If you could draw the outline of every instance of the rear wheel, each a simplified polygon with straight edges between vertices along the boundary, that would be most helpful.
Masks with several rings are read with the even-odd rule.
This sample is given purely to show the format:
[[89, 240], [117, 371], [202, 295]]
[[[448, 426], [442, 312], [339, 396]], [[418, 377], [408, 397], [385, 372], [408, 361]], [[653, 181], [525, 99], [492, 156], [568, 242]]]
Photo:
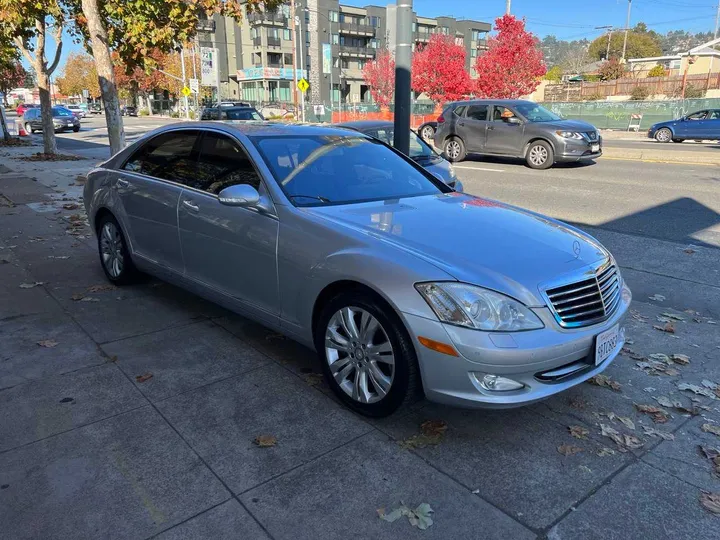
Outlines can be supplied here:
[[78, 132], [80, 131], [80, 127], [79, 126], [75, 126], [74, 128], [73, 126], [73, 132]]
[[554, 153], [550, 144], [543, 140], [539, 140], [531, 143], [527, 151], [526, 160], [528, 166], [534, 169], [546, 169], [553, 165], [554, 161]]
[[115, 217], [110, 214], [106, 214], [100, 218], [97, 229], [98, 247], [101, 264], [107, 278], [112, 282], [119, 285], [128, 284], [137, 280], [139, 273], [131, 259], [122, 230]]
[[660, 128], [655, 134], [655, 138], [658, 142], [667, 143], [672, 140], [672, 133], [670, 129], [666, 128]]
[[30, 123], [25, 123], [25, 124], [24, 128], [27, 133], [32, 134], [34, 133], [34, 130], [32, 128]]
[[465, 158], [466, 154], [466, 150], [464, 144], [462, 140], [458, 138], [450, 138], [445, 141], [443, 150], [445, 155], [449, 161], [453, 162], [457, 162], [461, 161]]
[[422, 138], [423, 139], [428, 142], [432, 143], [435, 133], [435, 129], [430, 125], [425, 125], [421, 130], [420, 134]]
[[341, 293], [330, 301], [323, 309], [316, 325], [314, 338], [326, 381], [340, 400], [350, 408], [363, 415], [374, 417], [383, 417], [391, 414], [401, 406], [415, 397], [419, 386], [419, 378], [416, 355], [410, 337], [396, 314], [385, 304], [363, 290], [352, 290]]

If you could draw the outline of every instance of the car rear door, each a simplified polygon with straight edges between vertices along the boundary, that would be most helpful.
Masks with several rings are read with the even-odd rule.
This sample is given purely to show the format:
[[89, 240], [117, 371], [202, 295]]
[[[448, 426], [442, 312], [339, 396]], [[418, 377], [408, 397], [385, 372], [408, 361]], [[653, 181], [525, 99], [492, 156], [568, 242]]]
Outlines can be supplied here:
[[523, 145], [524, 123], [510, 123], [509, 118], [513, 117], [521, 120], [515, 111], [508, 107], [496, 104], [492, 107], [491, 117], [492, 121], [488, 122], [485, 147], [485, 152], [488, 153], [512, 156], [518, 156], [522, 155]]
[[708, 115], [704, 121], [703, 132], [703, 138], [711, 140], [720, 140], [720, 110], [718, 109], [708, 111]]
[[486, 139], [486, 134], [488, 123], [488, 115], [490, 107], [486, 104], [471, 104], [466, 107], [464, 117], [457, 118], [457, 124], [456, 131], [463, 140], [468, 152], [480, 152], [485, 149]]
[[124, 214], [125, 227], [134, 253], [160, 266], [181, 274], [184, 269], [177, 224], [178, 206], [184, 183], [197, 177], [197, 147], [199, 143], [199, 129], [169, 131], [152, 138], [135, 152], [126, 162], [113, 182], [119, 196]]
[[179, 230], [186, 276], [234, 299], [255, 316], [270, 322], [277, 322], [279, 311], [276, 252], [279, 224], [275, 215], [255, 209], [223, 205], [218, 198], [219, 192], [232, 185], [248, 184], [257, 189], [261, 196], [267, 197], [265, 186], [254, 164], [242, 146], [233, 136], [208, 129], [203, 135], [199, 153], [200, 171], [195, 183], [189, 183], [182, 193], [178, 212]]

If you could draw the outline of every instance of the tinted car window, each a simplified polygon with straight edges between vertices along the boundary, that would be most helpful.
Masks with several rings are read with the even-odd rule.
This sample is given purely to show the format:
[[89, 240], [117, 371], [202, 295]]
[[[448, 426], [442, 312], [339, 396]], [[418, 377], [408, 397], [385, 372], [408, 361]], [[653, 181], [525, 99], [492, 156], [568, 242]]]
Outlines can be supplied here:
[[720, 110], [712, 110], [709, 119], [720, 119]]
[[227, 136], [212, 132], [205, 132], [200, 146], [199, 159], [199, 175], [193, 187], [215, 194], [230, 186], [238, 184], [248, 184], [259, 190], [260, 186], [260, 178], [247, 154], [237, 143]]
[[689, 120], [700, 120], [705, 119], [706, 115], [707, 115], [707, 111], [698, 111], [700, 112], [693, 113], [687, 116], [688, 121]]
[[487, 120], [488, 109], [488, 105], [472, 105], [468, 107], [466, 116], [471, 119], [485, 121], [483, 120]]
[[125, 164], [124, 169], [130, 171], [189, 185], [197, 179], [198, 171], [197, 156], [195, 147], [199, 131], [194, 130], [165, 133], [153, 138], [136, 151]]
[[528, 102], [521, 102], [515, 105], [515, 107], [519, 113], [525, 117], [530, 122], [544, 122], [561, 120], [561, 117], [554, 113], [537, 104]]
[[252, 109], [230, 109], [232, 110], [222, 111], [221, 115], [223, 119], [232, 120], [263, 120], [263, 118], [256, 110]]
[[[409, 156], [414, 159], [423, 158], [427, 158], [436, 156], [435, 152], [413, 131], [410, 131], [410, 141]], [[379, 129], [366, 132], [366, 134], [373, 136], [392, 146], [394, 141], [394, 129]]]
[[323, 136], [255, 137], [254, 141], [276, 180], [287, 196], [298, 206], [313, 206], [325, 204], [341, 204], [445, 193], [446, 188], [431, 180], [380, 142], [362, 137], [329, 135]]
[[53, 108], [52, 111], [52, 116], [55, 117], [72, 117], [73, 115], [71, 111], [67, 109], [63, 108]]
[[464, 105], [463, 105], [455, 108], [453, 112], [458, 116], [463, 116], [467, 107]]

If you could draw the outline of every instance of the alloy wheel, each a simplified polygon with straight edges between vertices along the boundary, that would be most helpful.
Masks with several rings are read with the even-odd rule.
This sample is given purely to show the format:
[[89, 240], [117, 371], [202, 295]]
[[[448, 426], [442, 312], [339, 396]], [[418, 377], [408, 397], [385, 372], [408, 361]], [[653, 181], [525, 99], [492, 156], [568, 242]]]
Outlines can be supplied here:
[[427, 141], [431, 141], [433, 139], [434, 135], [434, 129], [430, 126], [425, 126], [422, 130], [421, 135], [423, 139]]
[[102, 228], [100, 242], [100, 246], [103, 265], [112, 278], [119, 278], [122, 273], [124, 264], [122, 237], [120, 232], [114, 223], [110, 222], [106, 222]]
[[456, 140], [452, 140], [446, 143], [445, 151], [448, 156], [452, 159], [457, 159], [461, 152], [460, 144]]
[[541, 145], [535, 145], [530, 149], [529, 158], [532, 164], [537, 166], [541, 166], [547, 161], [548, 157], [548, 152], [546, 148]]
[[672, 135], [672, 134], [669, 129], [665, 128], [661, 128], [656, 134], [656, 139], [660, 142], [667, 142], [671, 139]]
[[392, 387], [395, 374], [395, 359], [393, 349], [387, 333], [378, 320], [368, 312], [358, 307], [347, 306], [340, 309], [329, 320], [325, 334], [325, 352], [331, 375], [339, 387], [356, 402], [363, 403], [376, 403], [385, 397]]

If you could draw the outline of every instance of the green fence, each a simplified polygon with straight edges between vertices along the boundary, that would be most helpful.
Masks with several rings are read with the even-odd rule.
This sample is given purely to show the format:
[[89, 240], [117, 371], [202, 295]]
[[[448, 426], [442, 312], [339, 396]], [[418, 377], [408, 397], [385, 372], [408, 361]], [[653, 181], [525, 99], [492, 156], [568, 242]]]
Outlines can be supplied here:
[[627, 130], [631, 120], [632, 115], [642, 115], [640, 129], [645, 130], [654, 123], [673, 119], [695, 111], [710, 108], [720, 108], [720, 99], [714, 98], [712, 99], [698, 99], [655, 101], [594, 102], [546, 102], [541, 104], [566, 119], [574, 119], [586, 121], [601, 129], [614, 129]]

